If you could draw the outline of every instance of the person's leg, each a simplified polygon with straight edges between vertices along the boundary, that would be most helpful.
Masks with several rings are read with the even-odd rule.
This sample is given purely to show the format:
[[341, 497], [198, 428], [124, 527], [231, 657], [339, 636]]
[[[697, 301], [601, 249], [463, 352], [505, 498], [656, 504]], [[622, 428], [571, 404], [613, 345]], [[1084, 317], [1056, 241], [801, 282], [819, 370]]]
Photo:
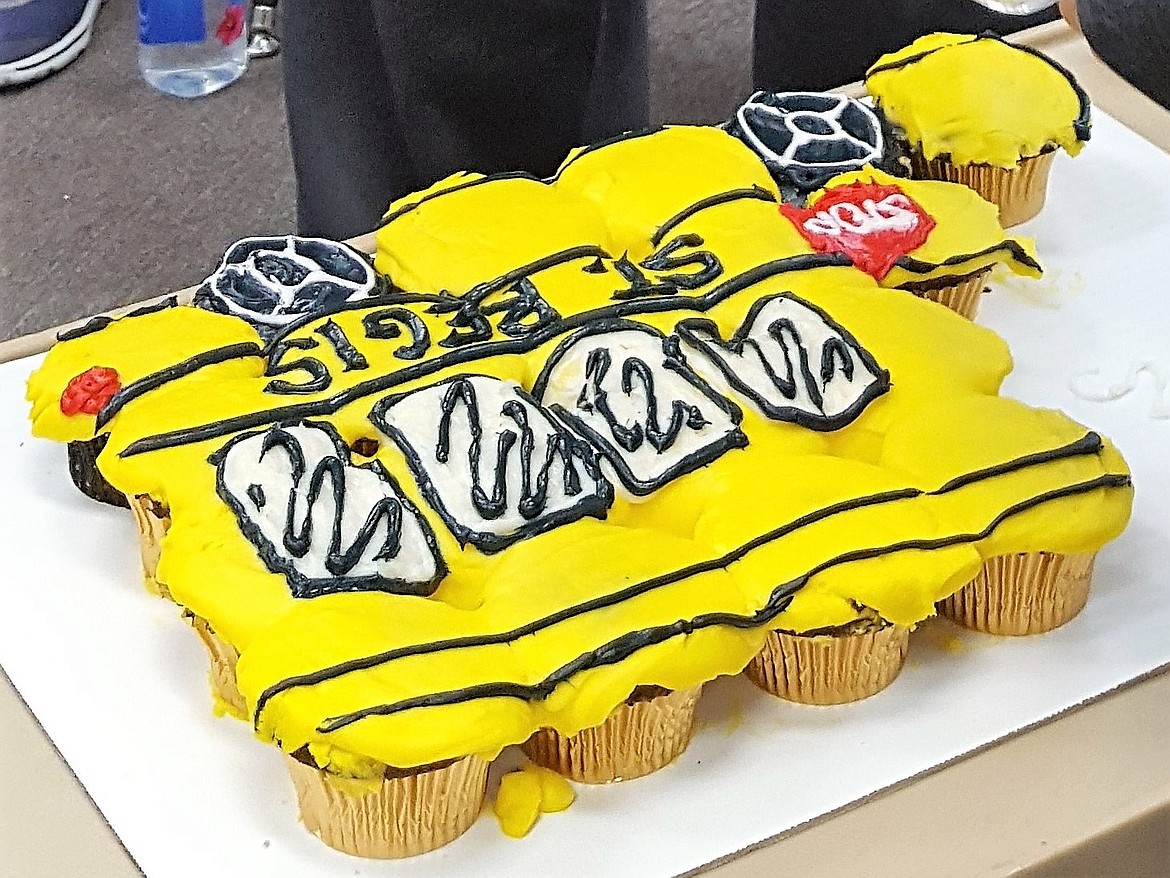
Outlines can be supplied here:
[[423, 184], [410, 160], [394, 108], [393, 93], [386, 74], [369, 0], [283, 0], [279, 7], [282, 20], [282, 58], [290, 142], [297, 185], [298, 232], [341, 240], [371, 230], [393, 196]]
[[286, 0], [282, 5], [286, 91], [291, 143], [298, 186], [298, 223], [301, 233], [341, 237], [371, 229], [391, 200], [458, 170], [552, 172], [572, 147], [647, 124], [644, 0], [382, 0]]
[[394, 104], [412, 160], [427, 183], [461, 167], [486, 172], [525, 170], [542, 176], [552, 172], [570, 148], [583, 142], [590, 87], [598, 62], [606, 56], [603, 46], [606, 4], [601, 0], [446, 0], [375, 0], [374, 6], [380, 40], [394, 94]]
[[594, 142], [626, 131], [643, 129], [649, 125], [649, 92], [647, 14], [646, 0], [608, 0], [591, 82], [580, 144]]

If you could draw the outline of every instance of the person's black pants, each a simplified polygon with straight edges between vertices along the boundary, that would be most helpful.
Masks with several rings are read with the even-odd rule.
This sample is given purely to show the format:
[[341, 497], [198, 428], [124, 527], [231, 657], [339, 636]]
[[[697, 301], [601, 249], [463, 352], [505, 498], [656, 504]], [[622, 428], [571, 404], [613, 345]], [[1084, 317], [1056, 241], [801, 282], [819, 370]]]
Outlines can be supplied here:
[[299, 232], [340, 239], [370, 230], [392, 199], [426, 186], [459, 169], [490, 172], [518, 169], [550, 175], [571, 148], [612, 134], [648, 125], [645, 0], [281, 0], [282, 48], [290, 141], [297, 183]]
[[[339, 239], [369, 231], [393, 198], [426, 187], [456, 170], [552, 172], [572, 147], [648, 125], [646, 0], [281, 0], [282, 48], [290, 141], [297, 183], [299, 232]], [[758, 87], [773, 90], [825, 89], [857, 79], [877, 56], [934, 29], [973, 30], [1035, 23], [986, 13], [969, 0], [757, 0], [754, 77]]]

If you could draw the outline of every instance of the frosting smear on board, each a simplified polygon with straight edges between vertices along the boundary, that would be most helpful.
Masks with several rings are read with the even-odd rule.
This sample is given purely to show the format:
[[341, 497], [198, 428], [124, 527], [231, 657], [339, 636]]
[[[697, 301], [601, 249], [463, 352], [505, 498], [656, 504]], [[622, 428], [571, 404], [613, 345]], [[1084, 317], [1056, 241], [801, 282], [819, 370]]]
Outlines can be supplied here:
[[[997, 394], [1012, 362], [1002, 339], [934, 304], [882, 286], [841, 253], [817, 252], [779, 209], [776, 183], [748, 148], [720, 130], [679, 127], [630, 136], [571, 154], [555, 178], [455, 176], [394, 205], [378, 234], [377, 267], [400, 292], [337, 303], [264, 334], [234, 314], [179, 307], [121, 320], [55, 346], [28, 385], [35, 433], [65, 441], [109, 434], [98, 464], [111, 483], [127, 494], [150, 494], [172, 511], [158, 573], [176, 599], [240, 651], [237, 680], [259, 734], [293, 753], [306, 746], [333, 773], [359, 777], [475, 754], [490, 756], [548, 726], [568, 735], [601, 722], [640, 685], [682, 690], [745, 667], [773, 627], [808, 632], [873, 614], [910, 627], [971, 578], [986, 557], [1023, 551], [1093, 552], [1125, 527], [1132, 494], [1127, 466], [1110, 442], [1057, 412], [1031, 408]], [[75, 377], [96, 366], [116, 370], [121, 389], [95, 413], [64, 413], [58, 401]]]

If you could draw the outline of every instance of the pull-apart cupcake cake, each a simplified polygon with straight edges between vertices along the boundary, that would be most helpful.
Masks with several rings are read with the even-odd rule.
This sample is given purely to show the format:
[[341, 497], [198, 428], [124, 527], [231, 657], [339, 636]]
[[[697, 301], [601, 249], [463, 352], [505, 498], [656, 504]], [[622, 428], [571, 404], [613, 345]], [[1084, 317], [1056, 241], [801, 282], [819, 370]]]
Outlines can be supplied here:
[[[1126, 463], [1108, 439], [1060, 414], [999, 396], [1011, 357], [998, 336], [899, 286], [984, 272], [995, 261], [1027, 274], [1037, 269], [1030, 241], [1011, 238], [970, 190], [861, 168], [829, 175], [788, 211], [769, 167], [744, 143], [718, 128], [671, 127], [574, 151], [553, 178], [459, 174], [393, 204], [379, 229], [373, 265], [345, 246], [311, 239], [255, 238], [236, 244], [190, 305], [175, 305], [89, 325], [57, 344], [28, 383], [34, 432], [90, 451], [106, 493], [129, 498], [141, 519], [149, 577], [187, 614], [211, 650], [219, 701], [285, 754], [306, 826], [330, 845], [363, 856], [404, 857], [457, 838], [483, 809], [488, 765], [507, 747], [520, 746], [529, 762], [503, 779], [493, 807], [510, 835], [572, 802], [571, 784], [629, 780], [665, 766], [686, 748], [704, 683], [742, 672], [777, 697], [826, 705], [869, 696], [895, 680], [917, 623], [940, 611], [971, 628], [1029, 634], [1063, 624], [1083, 606], [1095, 553], [1125, 527], [1133, 495]], [[834, 223], [858, 240], [830, 247]]]

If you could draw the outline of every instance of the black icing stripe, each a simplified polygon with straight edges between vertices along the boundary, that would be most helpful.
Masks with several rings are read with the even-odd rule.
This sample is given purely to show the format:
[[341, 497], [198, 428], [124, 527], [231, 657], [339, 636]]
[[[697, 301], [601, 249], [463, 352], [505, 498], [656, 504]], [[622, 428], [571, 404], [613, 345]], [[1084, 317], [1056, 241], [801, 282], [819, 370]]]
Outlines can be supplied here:
[[140, 307], [129, 312], [117, 318], [101, 315], [92, 318], [83, 325], [57, 333], [57, 342], [70, 341], [102, 330], [118, 320], [142, 316], [161, 311], [178, 306], [178, 297], [172, 295], [154, 304]]
[[[329, 315], [335, 316], [338, 312], [386, 306], [416, 303], [449, 304], [473, 297], [483, 298], [490, 294], [507, 288], [533, 274], [584, 258], [612, 258], [608, 252], [596, 245], [580, 245], [559, 251], [513, 269], [498, 277], [476, 285], [461, 296], [407, 293], [345, 303], [342, 307], [330, 310]], [[317, 313], [307, 315], [285, 326], [271, 341], [271, 345], [326, 315]]]
[[569, 159], [565, 161], [554, 175], [544, 178], [522, 171], [513, 171], [490, 174], [460, 183], [446, 189], [428, 194], [385, 215], [374, 231], [380, 230], [399, 218], [413, 211], [426, 203], [446, 195], [486, 183], [495, 181], [523, 179], [548, 185], [556, 181], [564, 171], [582, 157], [600, 148], [624, 141], [651, 135], [663, 131], [664, 127], [659, 127], [623, 133], [591, 144], [581, 149]]
[[172, 381], [191, 374], [203, 368], [239, 358], [263, 355], [263, 351], [259, 344], [251, 342], [243, 342], [203, 352], [122, 387], [110, 400], [97, 416], [95, 430], [100, 430], [128, 403]]
[[650, 591], [673, 584], [698, 573], [731, 565], [756, 549], [830, 517], [858, 509], [924, 496], [939, 496], [985, 480], [1068, 458], [1097, 454], [1104, 447], [1100, 435], [1090, 432], [1080, 439], [1058, 448], [1023, 456], [958, 476], [932, 491], [915, 488], [896, 489], [843, 501], [818, 509], [756, 537], [719, 557], [633, 584], [610, 594], [600, 596], [505, 632], [456, 638], [396, 648], [373, 655], [354, 659], [312, 672], [287, 678], [265, 689], [258, 698], [253, 718], [257, 726], [262, 711], [272, 697], [294, 688], [315, 685], [347, 674], [364, 670], [402, 658], [460, 648], [505, 644], [583, 614], [616, 605]]
[[1078, 115], [1073, 122], [1074, 132], [1079, 141], [1089, 141], [1091, 134], [1091, 104], [1087, 94], [1070, 71], [1058, 62], [1040, 51], [1027, 45], [1011, 43], [992, 31], [985, 31], [976, 36], [974, 40], [950, 46], [942, 46], [921, 52], [887, 64], [872, 67], [866, 72], [865, 81], [879, 73], [901, 69], [919, 61], [941, 50], [963, 45], [985, 39], [992, 39], [1033, 56], [1047, 63], [1065, 78], [1078, 98]]
[[684, 208], [661, 224], [650, 239], [652, 246], [657, 247], [669, 232], [690, 217], [711, 207], [746, 199], [755, 199], [775, 203], [778, 199], [770, 192], [757, 184], [751, 187], [731, 190], [706, 197]]
[[398, 218], [411, 212], [425, 204], [438, 198], [447, 195], [493, 181], [519, 179], [542, 182], [540, 178], [526, 172], [518, 171], [481, 176], [468, 180], [437, 192], [430, 193], [417, 200], [386, 214], [375, 229], [375, 231], [382, 229]]
[[[815, 254], [786, 257], [759, 265], [720, 284], [701, 296], [676, 296], [622, 301], [597, 309], [570, 316], [520, 338], [466, 346], [437, 357], [359, 383], [329, 398], [254, 412], [195, 427], [161, 433], [139, 439], [119, 453], [122, 458], [220, 437], [274, 422], [329, 415], [356, 400], [435, 373], [448, 368], [491, 356], [529, 352], [552, 339], [599, 320], [676, 310], [705, 312], [730, 296], [774, 276], [823, 267], [851, 267], [851, 261], [843, 254]], [[388, 304], [380, 299], [376, 307]]]
[[548, 697], [556, 687], [581, 671], [622, 661], [643, 648], [709, 627], [755, 628], [767, 624], [788, 606], [796, 593], [814, 576], [828, 569], [847, 563], [875, 558], [908, 550], [935, 550], [979, 541], [987, 537], [1008, 518], [1051, 501], [1100, 489], [1130, 486], [1129, 476], [1107, 474], [1092, 480], [1045, 492], [1023, 500], [1002, 511], [980, 531], [930, 539], [913, 539], [878, 547], [853, 550], [824, 561], [801, 576], [777, 587], [762, 608], [749, 615], [717, 612], [628, 633], [576, 658], [536, 684], [526, 685], [507, 682], [494, 682], [376, 705], [327, 719], [318, 727], [317, 732], [328, 734], [371, 716], [386, 716], [416, 708], [461, 703], [481, 698], [506, 697], [534, 700]]
[[909, 272], [926, 274], [941, 267], [957, 265], [967, 261], [996, 253], [1006, 249], [1016, 261], [1035, 269], [1041, 272], [1042, 267], [1036, 260], [1029, 255], [1019, 242], [1012, 239], [1007, 239], [1002, 242], [969, 254], [959, 254], [949, 257], [941, 262], [935, 263], [919, 260], [907, 255], [898, 258], [895, 264], [900, 268]]

